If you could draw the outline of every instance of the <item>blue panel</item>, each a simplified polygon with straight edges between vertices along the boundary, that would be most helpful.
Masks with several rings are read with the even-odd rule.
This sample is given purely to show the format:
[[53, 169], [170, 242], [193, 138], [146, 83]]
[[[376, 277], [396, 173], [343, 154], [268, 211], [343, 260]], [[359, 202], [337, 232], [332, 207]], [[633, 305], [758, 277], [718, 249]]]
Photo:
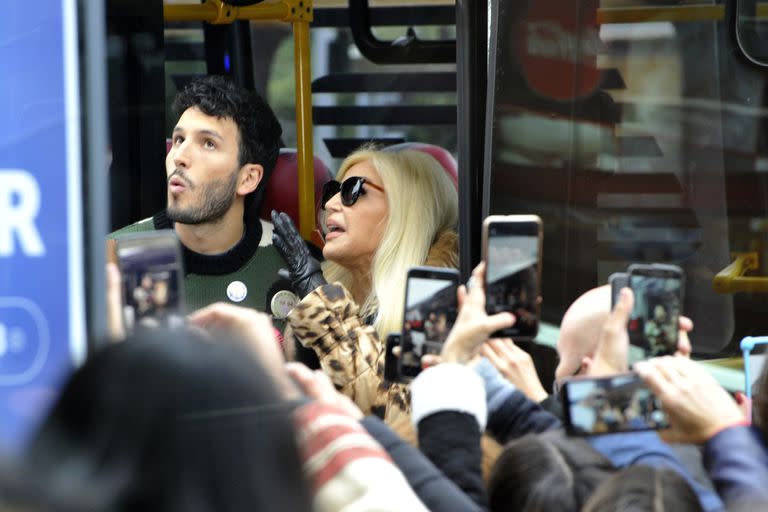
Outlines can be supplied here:
[[[80, 202], [79, 188], [71, 185], [80, 181], [79, 156], [73, 158], [67, 147], [79, 152], [78, 120], [67, 132], [67, 112], [77, 114], [77, 105], [67, 99], [67, 87], [76, 90], [77, 57], [65, 59], [65, 36], [73, 39], [72, 20], [66, 25], [65, 8], [74, 13], [72, 0], [44, 0], [35, 2], [33, 12], [25, 1], [5, 3], [0, 23], [0, 145], [0, 447], [17, 451], [53, 398], [63, 378], [72, 368], [71, 343], [74, 327], [80, 327], [81, 301], [71, 297], [82, 297], [82, 282], [76, 281], [77, 290], [71, 293], [71, 269], [79, 266], [81, 237], [70, 229], [71, 201]], [[64, 62], [71, 68], [67, 79]], [[70, 94], [70, 100], [79, 96]]]

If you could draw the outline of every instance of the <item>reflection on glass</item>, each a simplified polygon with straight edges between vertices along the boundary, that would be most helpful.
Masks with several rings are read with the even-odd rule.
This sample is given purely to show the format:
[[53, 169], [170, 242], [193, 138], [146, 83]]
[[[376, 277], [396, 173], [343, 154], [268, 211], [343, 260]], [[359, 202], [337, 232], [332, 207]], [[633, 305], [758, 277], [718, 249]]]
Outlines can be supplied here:
[[[542, 277], [542, 319], [557, 324], [570, 303], [587, 289], [606, 283], [610, 273], [625, 271], [631, 263], [654, 262], [674, 263], [684, 269], [686, 297], [681, 311], [697, 325], [693, 349], [698, 353], [734, 352], [739, 339], [762, 324], [760, 319], [768, 310], [768, 297], [761, 293], [725, 294], [715, 292], [711, 279], [731, 262], [732, 251], [755, 251], [768, 265], [766, 215], [768, 200], [768, 163], [765, 132], [766, 100], [765, 73], [737, 57], [723, 19], [702, 19], [702, 2], [674, 2], [627, 0], [608, 2], [527, 0], [494, 3], [490, 71], [487, 164], [490, 169], [484, 185], [489, 214], [536, 213], [548, 228], [544, 238]], [[648, 9], [672, 6], [683, 7], [674, 18]], [[600, 23], [606, 19], [617, 19], [612, 8], [621, 7], [621, 23]]]

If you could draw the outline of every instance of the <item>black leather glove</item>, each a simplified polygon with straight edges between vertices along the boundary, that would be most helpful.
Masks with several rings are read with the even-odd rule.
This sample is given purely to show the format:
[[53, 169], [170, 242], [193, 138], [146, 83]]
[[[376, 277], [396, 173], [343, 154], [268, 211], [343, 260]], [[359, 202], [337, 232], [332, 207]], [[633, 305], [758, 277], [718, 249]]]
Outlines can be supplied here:
[[327, 283], [322, 274], [320, 263], [313, 257], [290, 217], [285, 212], [277, 212], [273, 210], [271, 214], [274, 227], [272, 239], [274, 245], [288, 266], [289, 278], [295, 293], [303, 298], [318, 287]]

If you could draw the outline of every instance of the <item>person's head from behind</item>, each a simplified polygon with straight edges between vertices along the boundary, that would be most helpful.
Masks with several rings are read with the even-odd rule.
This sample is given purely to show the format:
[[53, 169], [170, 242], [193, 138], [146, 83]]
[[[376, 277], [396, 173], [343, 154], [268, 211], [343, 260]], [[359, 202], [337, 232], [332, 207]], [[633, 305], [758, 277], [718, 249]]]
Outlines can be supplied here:
[[[586, 372], [591, 365], [595, 363], [595, 355], [602, 337], [606, 334], [605, 330], [608, 319], [618, 310], [610, 311], [611, 296], [610, 284], [589, 290], [577, 299], [566, 312], [561, 322], [560, 332], [557, 343], [559, 362], [555, 372], [556, 383], [562, 383], [563, 379]], [[691, 354], [691, 345], [687, 334], [693, 327], [691, 320], [681, 316], [678, 323], [673, 329], [679, 329], [676, 352], [681, 355], [687, 357]], [[630, 318], [632, 308], [631, 289], [626, 294], [622, 293], [619, 304], [623, 299], [628, 309], [626, 321]], [[609, 336], [614, 342], [629, 343], [629, 338], [625, 330], [622, 336]], [[629, 363], [625, 360], [620, 365], [625, 367]], [[668, 314], [662, 305], [663, 314]]]
[[578, 511], [596, 488], [614, 472], [612, 465], [581, 439], [570, 440], [559, 433], [560, 438], [555, 440], [554, 433], [541, 435], [529, 434], [507, 444], [494, 464], [488, 483], [489, 503], [491, 512], [504, 512], [514, 510], [524, 510], [528, 512], [543, 512], [555, 510], [564, 512]]
[[305, 510], [309, 502], [301, 472], [301, 464], [288, 410], [262, 368], [245, 349], [225, 341], [205, 341], [187, 332], [145, 331], [119, 344], [109, 346], [97, 353], [70, 377], [59, 399], [30, 446], [26, 459], [29, 469], [50, 488], [62, 494], [87, 487], [99, 495], [98, 500], [109, 510]]
[[166, 157], [166, 175], [168, 182], [168, 216], [175, 222], [194, 225], [219, 221], [229, 213], [235, 221], [241, 222], [243, 210], [254, 201], [259, 204], [278, 156], [282, 129], [271, 108], [256, 92], [245, 90], [222, 76], [208, 76], [192, 82], [177, 94], [172, 107], [178, 119], [172, 135], [172, 146]]
[[585, 505], [584, 512], [697, 512], [703, 510], [696, 494], [682, 476], [674, 471], [641, 465], [633, 465], [616, 474], [603, 484], [594, 494]]
[[375, 327], [380, 334], [400, 330], [401, 325], [406, 273], [410, 267], [424, 264], [432, 245], [440, 234], [455, 229], [458, 221], [458, 196], [455, 186], [445, 170], [432, 156], [418, 150], [383, 151], [364, 148], [353, 153], [344, 160], [337, 174], [336, 181], [343, 184], [338, 192], [330, 186], [323, 208], [323, 223], [327, 232], [323, 254], [329, 262], [323, 270], [329, 281], [337, 280], [354, 289], [354, 276], [370, 276], [371, 290], [366, 290], [367, 298], [361, 306], [365, 313], [378, 309]]
[[610, 313], [611, 294], [610, 286], [606, 285], [589, 290], [576, 299], [567, 310], [561, 321], [560, 332], [557, 342], [557, 350], [559, 357], [559, 363], [555, 371], [555, 377], [559, 380], [578, 374], [585, 365], [584, 358], [593, 356], [597, 348], [601, 333]]

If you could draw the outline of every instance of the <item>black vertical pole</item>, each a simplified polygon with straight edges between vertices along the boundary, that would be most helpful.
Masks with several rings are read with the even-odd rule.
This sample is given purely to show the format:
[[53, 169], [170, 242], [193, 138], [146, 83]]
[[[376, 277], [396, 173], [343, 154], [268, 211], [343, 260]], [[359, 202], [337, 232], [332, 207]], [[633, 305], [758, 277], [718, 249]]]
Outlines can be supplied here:
[[84, 237], [85, 247], [84, 270], [83, 274], [86, 278], [86, 316], [89, 349], [93, 349], [95, 340], [102, 339], [106, 332], [105, 271], [105, 236], [109, 228], [109, 218], [102, 213], [109, 211], [107, 150], [109, 139], [108, 132], [106, 46], [105, 16], [103, 3], [82, 0], [79, 5], [79, 32], [82, 43], [80, 58], [81, 107], [82, 111], [82, 142], [84, 198]]
[[110, 174], [112, 229], [117, 229], [158, 212], [166, 206], [166, 183], [164, 161], [166, 152], [165, 101], [164, 34], [163, 4], [155, 0], [106, 0], [108, 98], [110, 111], [109, 117], [110, 147], [112, 151], [112, 165]]
[[471, 0], [456, 0], [457, 53], [457, 91], [458, 111], [457, 120], [458, 142], [459, 196], [460, 268], [463, 281], [469, 278], [472, 268], [479, 262], [481, 251], [482, 192], [484, 161], [484, 151], [488, 45], [487, 40], [487, 1]]
[[225, 25], [204, 24], [205, 50], [208, 75], [225, 75], [231, 77], [234, 82], [250, 90], [254, 89], [253, 59], [249, 21], [241, 20]]

